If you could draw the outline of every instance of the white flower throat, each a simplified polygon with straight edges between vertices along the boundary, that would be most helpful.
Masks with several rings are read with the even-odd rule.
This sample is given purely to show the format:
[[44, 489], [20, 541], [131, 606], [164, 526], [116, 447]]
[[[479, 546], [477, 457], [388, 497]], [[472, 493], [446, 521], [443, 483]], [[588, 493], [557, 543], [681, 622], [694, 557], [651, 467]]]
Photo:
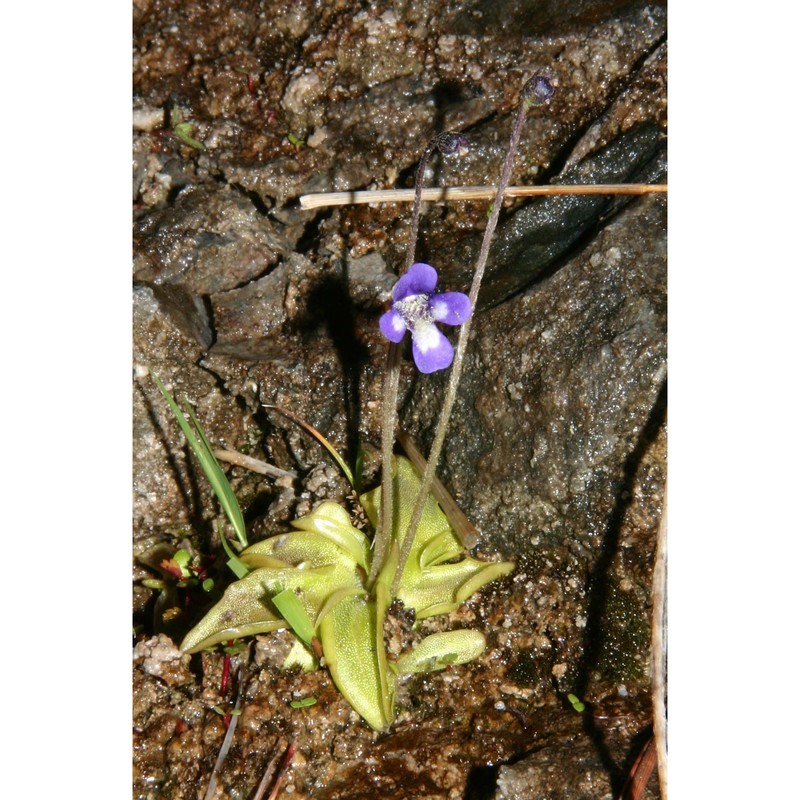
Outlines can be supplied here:
[[430, 295], [426, 294], [414, 294], [394, 303], [393, 306], [394, 310], [401, 315], [407, 326], [412, 329], [421, 323], [430, 322], [434, 321], [430, 306]]

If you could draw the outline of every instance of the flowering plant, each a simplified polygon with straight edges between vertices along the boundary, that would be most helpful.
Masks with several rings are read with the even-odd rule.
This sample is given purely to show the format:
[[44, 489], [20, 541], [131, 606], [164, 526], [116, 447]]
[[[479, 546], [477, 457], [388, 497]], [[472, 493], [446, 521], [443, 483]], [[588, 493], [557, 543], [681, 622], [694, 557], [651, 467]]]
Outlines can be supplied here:
[[[431, 265], [413, 261], [425, 161], [435, 147], [446, 155], [463, 153], [467, 142], [461, 134], [440, 134], [429, 143], [420, 162], [406, 269], [393, 288], [391, 307], [379, 319], [379, 328], [389, 342], [384, 387], [381, 486], [357, 496], [374, 532], [372, 537], [354, 525], [346, 509], [329, 501], [292, 522], [293, 531], [277, 534], [249, 547], [240, 508], [194, 415], [195, 433], [165, 387], [158, 382], [245, 548], [236, 555], [222, 538], [238, 580], [229, 586], [222, 598], [186, 636], [180, 648], [191, 653], [239, 637], [290, 628], [297, 640], [284, 665], [313, 669], [325, 664], [342, 695], [374, 730], [386, 729], [395, 719], [395, 686], [403, 675], [464, 663], [481, 655], [487, 642], [480, 631], [462, 629], [433, 634], [422, 639], [416, 646], [388, 656], [384, 640], [384, 626], [391, 603], [399, 601], [419, 620], [451, 612], [492, 580], [508, 574], [515, 566], [510, 562], [485, 562], [471, 557], [467, 551], [477, 541], [474, 528], [465, 535], [452, 499], [434, 477], [458, 383], [473, 310], [527, 106], [549, 99], [547, 79], [538, 76], [526, 85], [469, 295], [458, 292], [436, 293], [438, 274]], [[411, 332], [413, 360], [420, 372], [426, 374], [452, 367], [439, 421], [427, 462], [404, 437], [398, 437], [412, 460], [394, 454], [400, 347], [407, 331]], [[456, 350], [437, 327], [437, 323], [461, 327]], [[334, 456], [357, 492], [358, 483], [342, 458], [317, 434]]]

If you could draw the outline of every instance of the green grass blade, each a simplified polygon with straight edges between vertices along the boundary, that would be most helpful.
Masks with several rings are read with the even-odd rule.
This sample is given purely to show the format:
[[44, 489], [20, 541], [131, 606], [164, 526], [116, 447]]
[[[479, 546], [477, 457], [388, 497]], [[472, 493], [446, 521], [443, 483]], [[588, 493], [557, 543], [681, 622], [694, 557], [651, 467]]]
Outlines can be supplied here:
[[233, 551], [229, 544], [225, 535], [220, 526], [218, 532], [220, 540], [228, 558], [227, 565], [239, 580], [251, 572], [251, 570]]
[[156, 375], [151, 372], [153, 378], [165, 398], [197, 458], [210, 484], [233, 528], [240, 543], [244, 548], [248, 544], [245, 525], [241, 509], [226, 476], [214, 455], [211, 447], [194, 413], [188, 410], [197, 430], [197, 435], [173, 397]]
[[301, 640], [310, 645], [314, 635], [314, 627], [305, 609], [293, 591], [288, 588], [273, 596], [272, 601], [277, 610], [290, 626], [294, 632]]
[[240, 507], [228, 480], [219, 463], [214, 455], [213, 450], [204, 433], [191, 407], [189, 407], [188, 411], [199, 434], [203, 449], [204, 456], [202, 457], [198, 454], [205, 473], [226, 515], [231, 523], [240, 543], [244, 548], [248, 545], [245, 522]]

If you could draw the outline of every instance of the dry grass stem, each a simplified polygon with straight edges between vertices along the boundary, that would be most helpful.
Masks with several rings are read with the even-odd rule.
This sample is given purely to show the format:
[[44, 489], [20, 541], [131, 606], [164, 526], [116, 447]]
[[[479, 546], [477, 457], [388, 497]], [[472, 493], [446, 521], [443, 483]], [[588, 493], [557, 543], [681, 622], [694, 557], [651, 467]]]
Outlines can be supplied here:
[[277, 772], [273, 788], [269, 796], [268, 800], [275, 800], [277, 797], [288, 772], [296, 747], [296, 740], [293, 740], [289, 745], [284, 753], [283, 758]]
[[279, 760], [282, 756], [281, 765], [276, 776], [273, 788], [269, 796], [268, 800], [274, 800], [278, 793], [296, 748], [296, 741], [293, 740], [284, 751], [282, 744], [277, 745], [273, 756], [268, 764], [254, 796], [252, 800], [262, 800], [267, 788], [272, 780], [272, 778]]
[[240, 452], [223, 449], [218, 449], [213, 451], [216, 458], [221, 461], [245, 468], [253, 472], [277, 478], [284, 477], [297, 478], [297, 474], [293, 471], [289, 471], [278, 468], [268, 463], [240, 453]]
[[[667, 184], [589, 184], [585, 185], [513, 186], [505, 188], [504, 197], [552, 196], [557, 195], [594, 195], [599, 194], [622, 195], [638, 195], [667, 192]], [[300, 196], [300, 206], [304, 209], [356, 204], [404, 203], [415, 201], [415, 189], [389, 189], [318, 193]], [[495, 186], [464, 186], [456, 187], [426, 188], [421, 191], [421, 201], [440, 202], [460, 200], [484, 200], [493, 198], [497, 190]]]
[[620, 800], [641, 800], [656, 764], [656, 750], [653, 745], [654, 741], [651, 736], [647, 741], [637, 757], [628, 774], [625, 785], [620, 795]]
[[275, 749], [274, 753], [267, 766], [254, 796], [253, 795], [253, 800], [262, 800], [267, 788], [269, 785], [279, 759], [282, 755], [281, 748], [280, 746]]

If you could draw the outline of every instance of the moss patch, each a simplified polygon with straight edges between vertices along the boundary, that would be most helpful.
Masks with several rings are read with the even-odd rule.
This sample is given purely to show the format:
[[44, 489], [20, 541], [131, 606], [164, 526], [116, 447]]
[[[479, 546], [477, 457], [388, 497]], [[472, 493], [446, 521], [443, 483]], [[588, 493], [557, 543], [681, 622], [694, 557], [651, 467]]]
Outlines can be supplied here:
[[647, 611], [637, 601], [634, 593], [622, 591], [617, 583], [609, 588], [605, 612], [603, 616], [604, 621], [597, 669], [606, 677], [619, 682], [644, 682], [648, 680], [647, 667], [650, 633]]

